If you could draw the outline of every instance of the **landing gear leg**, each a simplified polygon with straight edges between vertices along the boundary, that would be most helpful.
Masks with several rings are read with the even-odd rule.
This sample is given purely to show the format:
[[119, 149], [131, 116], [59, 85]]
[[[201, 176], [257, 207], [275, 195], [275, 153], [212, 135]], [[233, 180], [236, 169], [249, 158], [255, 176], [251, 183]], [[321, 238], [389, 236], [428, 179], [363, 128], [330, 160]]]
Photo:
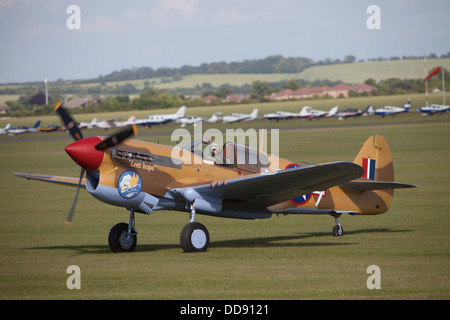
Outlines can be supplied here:
[[338, 219], [341, 216], [339, 215], [335, 215], [335, 221], [336, 225], [333, 227], [332, 232], [333, 236], [342, 236], [343, 234], [343, 229], [341, 225], [339, 224]]
[[137, 241], [137, 233], [134, 227], [135, 217], [133, 209], [130, 209], [130, 215], [128, 224], [124, 223], [120, 223], [115, 225], [111, 230], [109, 234], [108, 240], [111, 251], [116, 253], [119, 252], [131, 252], [135, 249]]
[[209, 245], [210, 240], [209, 233], [206, 227], [200, 223], [195, 222], [195, 199], [190, 206], [190, 222], [182, 230], [180, 237], [180, 242], [182, 249], [186, 252], [199, 252], [206, 251]]

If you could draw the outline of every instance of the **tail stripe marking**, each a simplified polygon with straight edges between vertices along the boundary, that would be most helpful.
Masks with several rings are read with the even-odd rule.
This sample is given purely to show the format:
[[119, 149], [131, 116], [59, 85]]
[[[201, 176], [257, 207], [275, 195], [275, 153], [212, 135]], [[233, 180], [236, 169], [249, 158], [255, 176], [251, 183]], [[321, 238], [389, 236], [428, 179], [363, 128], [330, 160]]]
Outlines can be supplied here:
[[362, 166], [365, 172], [364, 176], [365, 178], [374, 180], [375, 178], [375, 165], [376, 161], [373, 159], [365, 158], [361, 159], [363, 160]]

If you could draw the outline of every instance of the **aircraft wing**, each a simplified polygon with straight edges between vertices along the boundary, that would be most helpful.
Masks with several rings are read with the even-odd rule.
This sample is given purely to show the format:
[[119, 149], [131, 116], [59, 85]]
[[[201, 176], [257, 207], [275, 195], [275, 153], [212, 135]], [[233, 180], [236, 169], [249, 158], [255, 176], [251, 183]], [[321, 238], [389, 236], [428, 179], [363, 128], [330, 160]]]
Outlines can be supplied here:
[[[14, 173], [14, 175], [20, 177], [25, 178], [29, 180], [36, 180], [55, 183], [59, 184], [63, 184], [76, 187], [78, 184], [79, 178], [71, 177], [54, 176], [48, 175], [41, 175], [22, 173]], [[86, 180], [84, 177], [81, 182], [81, 187], [85, 188]]]
[[324, 190], [333, 186], [341, 184], [360, 177], [364, 172], [363, 168], [353, 163], [347, 162], [336, 162], [327, 164], [287, 169], [278, 171], [252, 175], [196, 186], [181, 188], [176, 188], [169, 191], [173, 196], [181, 196], [189, 202], [195, 201], [197, 209], [198, 199], [204, 206], [203, 207], [214, 212], [220, 212], [222, 208], [228, 205], [235, 206], [240, 210], [263, 211], [269, 206], [318, 190]]

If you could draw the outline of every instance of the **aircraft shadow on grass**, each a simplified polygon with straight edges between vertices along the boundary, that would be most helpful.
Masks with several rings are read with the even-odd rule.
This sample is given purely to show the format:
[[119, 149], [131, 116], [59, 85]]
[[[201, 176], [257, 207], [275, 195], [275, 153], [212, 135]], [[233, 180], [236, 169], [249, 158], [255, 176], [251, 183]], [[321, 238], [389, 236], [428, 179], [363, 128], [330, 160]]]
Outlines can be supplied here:
[[[211, 247], [218, 248], [254, 248], [259, 247], [263, 248], [286, 247], [317, 247], [357, 245], [360, 242], [344, 242], [339, 238], [334, 242], [288, 242], [291, 241], [321, 237], [330, 237], [329, 232], [316, 232], [312, 233], [304, 233], [293, 235], [276, 236], [241, 239], [215, 241], [211, 242]], [[73, 245], [66, 245], [64, 246], [47, 246], [23, 248], [29, 250], [72, 250], [79, 254], [97, 254], [110, 253], [109, 247], [104, 245], [83, 245], [79, 246]], [[141, 244], [137, 252], [148, 252], [173, 249], [179, 249], [179, 243], [171, 244]], [[413, 230], [393, 230], [386, 228], [374, 228], [370, 229], [363, 229], [346, 232], [347, 236], [368, 233], [391, 233], [410, 232]]]

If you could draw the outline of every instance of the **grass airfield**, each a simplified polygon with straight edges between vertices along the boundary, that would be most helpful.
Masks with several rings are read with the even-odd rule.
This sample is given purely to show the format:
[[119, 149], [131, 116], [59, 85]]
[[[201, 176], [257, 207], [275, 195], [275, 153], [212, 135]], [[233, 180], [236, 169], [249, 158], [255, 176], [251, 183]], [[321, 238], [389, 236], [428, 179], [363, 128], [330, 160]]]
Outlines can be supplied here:
[[[128, 221], [128, 212], [124, 209], [103, 204], [81, 189], [72, 227], [63, 223], [76, 189], [17, 178], [11, 173], [18, 172], [79, 176], [79, 167], [64, 153], [64, 147], [72, 141], [63, 133], [1, 137], [0, 173], [2, 181], [0, 225], [0, 299], [313, 299], [450, 299], [450, 238], [448, 231], [450, 224], [450, 178], [449, 159], [450, 114], [423, 118], [415, 112], [382, 119], [373, 117], [344, 120], [329, 119], [307, 122], [268, 123], [261, 119], [235, 128], [280, 126], [280, 155], [294, 161], [326, 162], [339, 160], [352, 161], [368, 136], [381, 133], [388, 141], [393, 156], [397, 181], [420, 185], [418, 189], [396, 190], [392, 207], [387, 213], [376, 216], [341, 216], [340, 221], [344, 229], [344, 236], [336, 238], [330, 234], [335, 220], [329, 216], [292, 215], [254, 221], [226, 219], [197, 215], [196, 221], [203, 223], [210, 231], [211, 243], [207, 253], [185, 254], [179, 244], [180, 231], [189, 219], [186, 213], [164, 211], [136, 216], [136, 228], [139, 233], [136, 251], [128, 254], [112, 254], [106, 242], [110, 228], [117, 223]], [[178, 126], [141, 130], [137, 139], [173, 145], [169, 133]], [[72, 264], [81, 268], [81, 290], [69, 290], [66, 285], [67, 269]], [[368, 290], [366, 284], [369, 275], [366, 271], [370, 265], [379, 265], [381, 273], [381, 289]], [[93, 131], [84, 133], [107, 135], [114, 131]]]

